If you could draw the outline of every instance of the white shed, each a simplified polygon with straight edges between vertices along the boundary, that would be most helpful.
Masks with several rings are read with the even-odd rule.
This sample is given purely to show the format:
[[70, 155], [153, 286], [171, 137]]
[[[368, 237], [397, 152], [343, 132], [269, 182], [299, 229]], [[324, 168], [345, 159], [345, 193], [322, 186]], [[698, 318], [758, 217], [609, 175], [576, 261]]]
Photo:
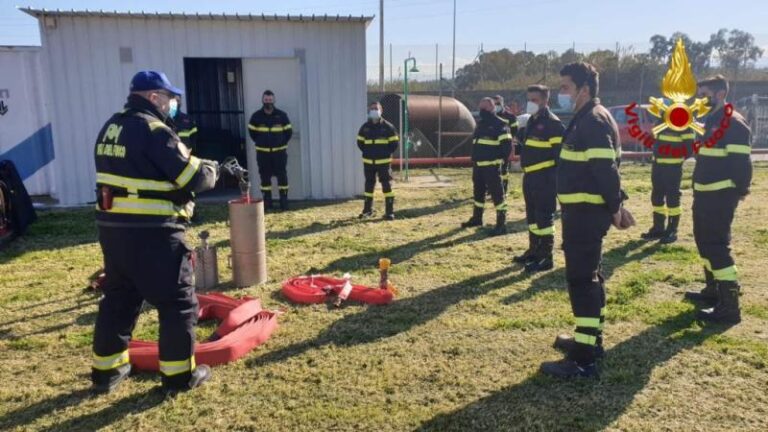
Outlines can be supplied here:
[[23, 8], [24, 12], [38, 18], [41, 32], [43, 73], [56, 157], [52, 164], [54, 179], [52, 195], [65, 205], [86, 203], [94, 200], [95, 173], [92, 155], [96, 134], [110, 115], [120, 110], [126, 98], [130, 79], [139, 70], [150, 69], [164, 71], [172, 82], [186, 91], [183, 109], [199, 123], [200, 157], [223, 157], [238, 153], [243, 159], [246, 147], [253, 147], [245, 128], [251, 113], [260, 108], [262, 91], [269, 88], [276, 93], [277, 107], [287, 111], [294, 126], [294, 137], [289, 144], [288, 170], [292, 199], [328, 199], [349, 197], [362, 192], [362, 166], [354, 145], [357, 129], [365, 119], [366, 91], [366, 28], [373, 17], [230, 15], [84, 11], [57, 11]]

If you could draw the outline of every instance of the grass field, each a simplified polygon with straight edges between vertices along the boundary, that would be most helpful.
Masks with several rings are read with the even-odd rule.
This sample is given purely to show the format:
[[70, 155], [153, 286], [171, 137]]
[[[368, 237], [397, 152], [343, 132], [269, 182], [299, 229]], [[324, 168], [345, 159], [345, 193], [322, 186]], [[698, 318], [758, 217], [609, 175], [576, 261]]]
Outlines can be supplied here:
[[[222, 289], [232, 296], [257, 295], [268, 308], [287, 308], [272, 339], [239, 362], [216, 368], [210, 385], [170, 400], [162, 398], [157, 375], [137, 375], [109, 396], [89, 397], [90, 346], [98, 298], [81, 290], [102, 262], [91, 210], [45, 211], [28, 235], [0, 251], [0, 430], [88, 431], [101, 429], [134, 431], [231, 430], [258, 431], [597, 431], [768, 431], [768, 291], [762, 271], [768, 267], [768, 165], [757, 165], [750, 198], [738, 208], [732, 243], [743, 286], [743, 323], [733, 328], [704, 327], [693, 321], [694, 305], [681, 301], [683, 291], [702, 287], [703, 274], [690, 230], [690, 166], [686, 171], [680, 242], [666, 247], [637, 240], [650, 223], [650, 167], [625, 165], [623, 182], [639, 226], [626, 231], [610, 230], [605, 242], [604, 259], [609, 297], [606, 336], [607, 355], [600, 380], [559, 381], [537, 375], [539, 362], [560, 357], [551, 346], [554, 336], [574, 327], [564, 283], [562, 252], [556, 253], [556, 270], [528, 277], [510, 258], [524, 249], [527, 237], [519, 179], [512, 186], [508, 236], [487, 238], [483, 230], [460, 230], [457, 225], [471, 214], [471, 186], [468, 169], [443, 169], [439, 173], [453, 181], [452, 187], [420, 188], [398, 184], [398, 221], [357, 221], [361, 200], [301, 204], [293, 212], [268, 215], [269, 283], [243, 290], [232, 288], [226, 263], [228, 230], [224, 205], [199, 208], [205, 222], [187, 234], [193, 244], [200, 229], [209, 229], [219, 248]], [[356, 281], [377, 284], [379, 256], [393, 259], [391, 278], [401, 292], [394, 304], [378, 308], [351, 303], [340, 309], [291, 305], [279, 296], [280, 281], [298, 274], [352, 272]], [[156, 313], [144, 311], [134, 335], [145, 339], [157, 336]], [[198, 334], [207, 336], [216, 323], [205, 323]], [[492, 223], [492, 211], [486, 211], [486, 224]], [[430, 176], [427, 170], [412, 175]]]

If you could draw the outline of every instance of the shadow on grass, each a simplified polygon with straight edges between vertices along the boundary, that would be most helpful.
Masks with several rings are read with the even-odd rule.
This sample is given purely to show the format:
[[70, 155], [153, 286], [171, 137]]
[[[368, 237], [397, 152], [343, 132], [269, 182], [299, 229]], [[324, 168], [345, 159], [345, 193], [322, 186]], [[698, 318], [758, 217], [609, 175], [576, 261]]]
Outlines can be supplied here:
[[[114, 401], [101, 410], [71, 418], [36, 431], [87, 431], [99, 430], [112, 424], [127, 416], [136, 414], [145, 411], [162, 403], [165, 397], [159, 386], [155, 388]], [[0, 429], [7, 430], [21, 426], [25, 426], [40, 418], [61, 410], [78, 405], [89, 399], [100, 398], [109, 396], [94, 396], [89, 389], [81, 389], [49, 399], [44, 400], [8, 413], [0, 417]]]
[[416, 296], [399, 300], [385, 307], [371, 307], [353, 315], [349, 315], [337, 321], [312, 340], [301, 342], [247, 361], [248, 367], [256, 367], [285, 360], [303, 353], [309, 350], [327, 345], [351, 346], [371, 343], [400, 334], [437, 317], [452, 305], [484, 295], [496, 290], [526, 279], [529, 276], [522, 274], [510, 274], [510, 268], [504, 268], [488, 274], [472, 277], [462, 281], [435, 288]]
[[603, 363], [603, 376], [598, 380], [580, 379], [569, 381], [552, 379], [537, 374], [517, 384], [478, 400], [451, 413], [441, 414], [422, 424], [416, 431], [466, 431], [471, 430], [496, 431], [601, 431], [621, 416], [647, 384], [654, 369], [681, 352], [701, 344], [708, 338], [724, 331], [726, 327], [706, 328], [700, 331], [690, 328], [694, 313], [690, 311], [670, 317], [657, 326], [648, 329], [624, 341], [607, 351], [606, 359]]
[[[31, 321], [56, 315], [74, 312], [85, 307], [97, 304], [100, 300], [98, 298], [89, 295], [85, 300], [80, 301], [74, 306], [68, 307], [34, 315], [29, 315], [10, 321], [0, 323], [0, 328], [21, 322]], [[67, 298], [55, 302], [60, 302], [70, 298]], [[27, 310], [28, 306], [23, 308]], [[41, 303], [37, 305], [43, 305]]]

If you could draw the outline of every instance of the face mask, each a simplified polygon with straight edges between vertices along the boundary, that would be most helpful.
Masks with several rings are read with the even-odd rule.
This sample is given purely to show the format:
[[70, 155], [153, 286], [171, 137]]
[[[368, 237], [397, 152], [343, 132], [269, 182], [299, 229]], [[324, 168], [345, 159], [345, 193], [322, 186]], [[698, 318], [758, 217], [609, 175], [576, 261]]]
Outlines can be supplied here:
[[530, 114], [534, 114], [539, 111], [539, 105], [531, 101], [528, 101], [526, 105], [526, 113]]
[[272, 110], [274, 107], [274, 103], [264, 103], [263, 105], [264, 109], [268, 110]]
[[175, 118], [176, 115], [178, 111], [178, 101], [175, 99], [171, 99], [169, 102], [169, 111], [168, 116], [171, 118]]
[[570, 94], [560, 94], [559, 92], [558, 97], [558, 103], [562, 109], [566, 110], [567, 111], [572, 111], [572, 98]]
[[368, 117], [370, 120], [377, 121], [381, 118], [381, 114], [379, 110], [370, 110], [368, 113]]
[[501, 113], [503, 111], [503, 107], [500, 105], [495, 105], [495, 107], [494, 109], [497, 114]]

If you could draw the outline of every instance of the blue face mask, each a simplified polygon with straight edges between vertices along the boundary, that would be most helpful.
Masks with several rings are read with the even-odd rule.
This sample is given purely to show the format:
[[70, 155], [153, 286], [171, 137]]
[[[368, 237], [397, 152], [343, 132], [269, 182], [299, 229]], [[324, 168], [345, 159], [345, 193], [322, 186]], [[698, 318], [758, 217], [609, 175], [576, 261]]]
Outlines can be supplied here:
[[169, 102], [169, 111], [168, 116], [171, 118], [175, 118], [175, 117], [178, 112], [178, 101], [175, 99], [171, 99]]
[[572, 98], [570, 94], [560, 94], [559, 92], [558, 97], [558, 103], [562, 109], [566, 110], [567, 111], [572, 111], [573, 108], [572, 103]]

